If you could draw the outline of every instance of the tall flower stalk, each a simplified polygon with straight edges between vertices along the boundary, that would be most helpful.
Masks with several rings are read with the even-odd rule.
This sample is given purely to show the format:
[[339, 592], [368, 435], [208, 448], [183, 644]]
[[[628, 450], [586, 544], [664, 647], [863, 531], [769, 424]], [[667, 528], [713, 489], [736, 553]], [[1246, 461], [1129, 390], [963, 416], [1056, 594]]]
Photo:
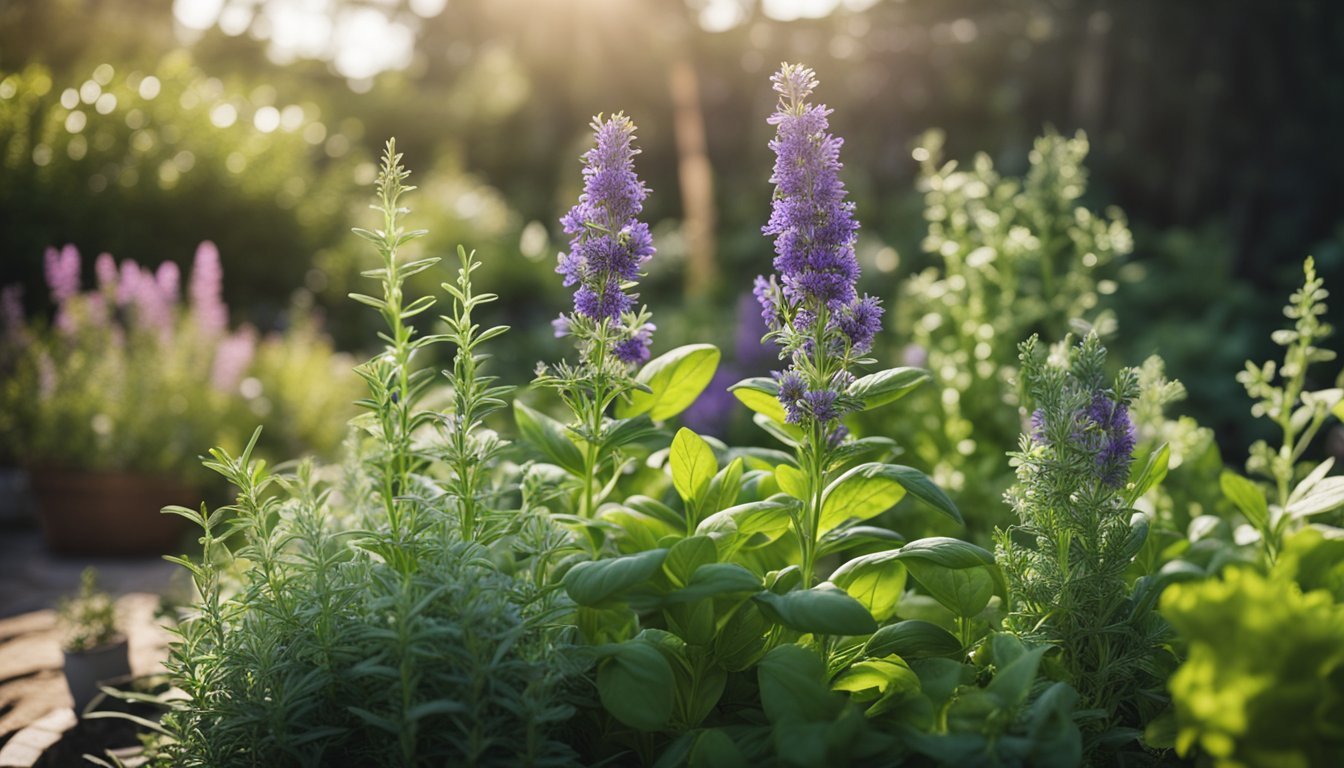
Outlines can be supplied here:
[[631, 293], [643, 266], [655, 252], [647, 224], [637, 220], [649, 191], [634, 171], [634, 157], [640, 152], [633, 144], [636, 126], [621, 112], [604, 119], [600, 114], [592, 122], [596, 144], [583, 155], [584, 190], [575, 206], [560, 220], [565, 232], [572, 236], [568, 253], [560, 253], [556, 272], [564, 276], [564, 285], [575, 288], [573, 310], [554, 320], [557, 337], [572, 336], [581, 356], [577, 366], [562, 362], [552, 369], [540, 366], [536, 383], [555, 388], [576, 419], [569, 429], [580, 439], [575, 443], [581, 454], [581, 490], [578, 503], [580, 516], [592, 517], [605, 485], [597, 479], [607, 462], [607, 411], [618, 399], [638, 387], [632, 376], [633, 368], [649, 359], [653, 328], [647, 308], [636, 308], [637, 294]]
[[775, 186], [772, 214], [762, 232], [774, 238], [776, 276], [755, 278], [755, 292], [769, 330], [765, 338], [776, 342], [788, 367], [774, 373], [778, 399], [784, 409], [787, 422], [802, 431], [796, 450], [806, 489], [801, 518], [795, 521], [801, 549], [805, 584], [811, 585], [817, 552], [822, 495], [834, 460], [833, 452], [848, 432], [840, 421], [845, 414], [862, 408], [862, 402], [848, 394], [855, 366], [873, 362], [864, 357], [881, 325], [882, 308], [877, 298], [858, 295], [855, 287], [860, 271], [854, 248], [858, 225], [839, 174], [841, 139], [829, 133], [828, 116], [832, 110], [806, 101], [818, 83], [811, 68], [785, 63], [771, 79], [780, 101], [769, 121], [778, 130], [769, 147], [777, 154], [771, 181]]

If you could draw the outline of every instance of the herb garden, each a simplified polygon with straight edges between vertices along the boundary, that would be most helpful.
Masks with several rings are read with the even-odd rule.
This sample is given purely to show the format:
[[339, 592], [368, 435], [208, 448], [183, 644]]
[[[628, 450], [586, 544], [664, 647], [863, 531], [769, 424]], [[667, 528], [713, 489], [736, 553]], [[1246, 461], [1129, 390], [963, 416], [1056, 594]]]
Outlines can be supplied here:
[[[1126, 360], [1125, 317], [1101, 310], [1104, 295], [1144, 290], [1105, 271], [1135, 249], [1123, 212], [1086, 206], [1088, 138], [1049, 131], [1035, 140], [1020, 178], [981, 156], [966, 165], [944, 159], [944, 134], [926, 133], [914, 147], [931, 266], [896, 283], [868, 280], [859, 242], [864, 150], [844, 144], [826, 100], [834, 85], [804, 64], [787, 63], [757, 81], [770, 138], [751, 149], [774, 161], [756, 217], [759, 259], [723, 295], [741, 295], [737, 349], [678, 320], [679, 300], [656, 281], [666, 238], [645, 212], [657, 196], [640, 171], [651, 158], [632, 110], [597, 114], [570, 180], [551, 281], [566, 291], [559, 317], [510, 310], [532, 327], [499, 325], [501, 308], [525, 308], [534, 298], [506, 277], [516, 254], [466, 241], [449, 250], [419, 213], [435, 203], [395, 139], [388, 139], [347, 242], [358, 275], [331, 327], [366, 328], [366, 359], [340, 352], [309, 303], [292, 303], [275, 333], [231, 320], [219, 247], [201, 242], [189, 271], [52, 247], [42, 263], [51, 307], [6, 287], [0, 361], [0, 442], [30, 473], [34, 491], [85, 493], [40, 513], [54, 551], [163, 554], [180, 574], [179, 595], [158, 614], [172, 641], [154, 673], [75, 695], [81, 723], [115, 720], [135, 730], [135, 753], [89, 750], [87, 765], [214, 766], [1329, 766], [1344, 763], [1344, 481], [1326, 443], [1344, 415], [1344, 392], [1325, 279], [1306, 256], [1271, 339], [1280, 354], [1233, 371], [1235, 397], [1205, 406], [1251, 413], [1259, 436], [1246, 455], [1221, 455], [1217, 433], [1179, 410], [1203, 396], [1169, 376], [1161, 354]], [[119, 640], [112, 603], [86, 571], [80, 595], [63, 604], [67, 659]], [[152, 494], [82, 485], [72, 471], [148, 473], [167, 484]], [[112, 496], [162, 511], [131, 523], [111, 517]]]

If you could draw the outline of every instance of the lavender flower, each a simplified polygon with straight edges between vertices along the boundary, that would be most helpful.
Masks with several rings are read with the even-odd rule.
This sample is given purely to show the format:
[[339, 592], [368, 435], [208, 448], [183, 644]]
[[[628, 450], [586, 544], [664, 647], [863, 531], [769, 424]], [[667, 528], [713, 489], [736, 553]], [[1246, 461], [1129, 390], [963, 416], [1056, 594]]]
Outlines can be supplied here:
[[[636, 220], [648, 191], [634, 171], [634, 157], [640, 151], [632, 146], [636, 126], [624, 115], [619, 113], [606, 120], [595, 118], [596, 146], [583, 155], [584, 190], [577, 203], [561, 220], [564, 231], [572, 236], [569, 252], [559, 254], [556, 272], [563, 275], [565, 286], [578, 286], [574, 296], [574, 310], [577, 315], [596, 323], [616, 323], [623, 313], [633, 310], [635, 297], [625, 291], [639, 277], [641, 268], [655, 252], [647, 224]], [[640, 327], [618, 343], [612, 353], [626, 363], [647, 359], [652, 329]]]
[[785, 65], [771, 79], [781, 97], [777, 112], [767, 120], [778, 129], [769, 146], [777, 155], [771, 182], [776, 185], [772, 215], [763, 233], [775, 237], [776, 258], [773, 265], [781, 275], [786, 297], [829, 306], [849, 303], [854, 297], [854, 284], [860, 273], [853, 247], [858, 226], [852, 215], [853, 204], [845, 201], [845, 187], [839, 176], [839, 151], [843, 141], [827, 132], [829, 109], [804, 102], [818, 83], [812, 71], [804, 67]]
[[[1071, 427], [1068, 439], [1071, 446], [1095, 457], [1097, 479], [1113, 488], [1120, 488], [1127, 479], [1137, 440], [1136, 428], [1129, 415], [1128, 407], [1122, 402], [1116, 402], [1103, 391], [1094, 391], [1089, 404], [1070, 418]], [[1035, 444], [1048, 447], [1053, 444], [1048, 431], [1046, 413], [1041, 409], [1036, 409], [1030, 419], [1029, 436]]]
[[867, 295], [840, 309], [834, 321], [848, 340], [855, 353], [863, 354], [870, 350], [873, 339], [881, 328], [881, 319], [883, 310], [878, 299]]
[[118, 306], [125, 307], [134, 302], [138, 291], [138, 285], [140, 278], [140, 268], [134, 261], [127, 259], [121, 263], [119, 276], [116, 282], [116, 299]]
[[227, 329], [228, 321], [228, 310], [222, 299], [222, 269], [218, 250], [212, 241], [203, 241], [198, 247], [194, 259], [189, 290], [193, 315], [200, 330], [208, 336], [221, 333]]
[[1130, 418], [1127, 406], [1123, 403], [1113, 401], [1103, 393], [1096, 392], [1086, 414], [1086, 418], [1100, 432], [1102, 439], [1096, 458], [1099, 479], [1110, 487], [1120, 487], [1126, 481], [1137, 438], [1136, 428]]
[[856, 285], [860, 271], [854, 247], [858, 225], [839, 174], [841, 139], [829, 133], [828, 108], [806, 102], [817, 84], [814, 72], [804, 66], [786, 64], [770, 79], [780, 97], [778, 107], [768, 122], [776, 127], [776, 137], [768, 144], [777, 156], [771, 181], [775, 186], [772, 213], [763, 233], [774, 238], [776, 270], [780, 279], [757, 277], [753, 290], [762, 309], [761, 315], [771, 330], [781, 332], [780, 341], [795, 357], [790, 371], [801, 379], [803, 370], [813, 371], [805, 398], [781, 387], [780, 397], [790, 421], [800, 424], [807, 418], [823, 422], [834, 421], [844, 415], [841, 384], [832, 378], [835, 371], [800, 365], [796, 355], [838, 357], [841, 370], [856, 356], [868, 352], [881, 325], [882, 308], [877, 298], [857, 296]]
[[79, 253], [73, 245], [67, 245], [59, 251], [54, 248], [48, 248], [45, 253], [45, 276], [53, 301], [58, 305], [79, 293], [81, 266]]
[[172, 297], [164, 289], [164, 285], [148, 270], [137, 270], [133, 284], [134, 290], [133, 300], [137, 325], [142, 328], [157, 331], [166, 342], [171, 337], [174, 321], [174, 312], [175, 304]]
[[651, 323], [645, 323], [630, 337], [616, 344], [612, 352], [616, 358], [627, 364], [641, 364], [649, 359], [652, 333], [657, 328]]

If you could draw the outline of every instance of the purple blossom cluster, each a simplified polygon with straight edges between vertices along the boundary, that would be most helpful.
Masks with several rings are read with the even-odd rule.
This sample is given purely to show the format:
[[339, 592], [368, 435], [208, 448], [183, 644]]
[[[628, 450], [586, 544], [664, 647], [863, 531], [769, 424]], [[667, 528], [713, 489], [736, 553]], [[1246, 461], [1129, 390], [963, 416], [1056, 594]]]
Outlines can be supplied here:
[[[1121, 488], [1127, 480], [1137, 440], [1137, 433], [1126, 403], [1116, 401], [1102, 391], [1094, 391], [1088, 404], [1070, 419], [1072, 426], [1069, 437], [1072, 446], [1094, 456], [1097, 480], [1112, 488]], [[1038, 408], [1030, 418], [1030, 436], [1035, 443], [1045, 446], [1051, 445], [1045, 412]]]
[[[584, 153], [584, 190], [577, 203], [561, 220], [564, 231], [572, 236], [568, 253], [560, 253], [556, 272], [564, 276], [564, 286], [577, 286], [574, 297], [574, 313], [596, 323], [618, 323], [623, 313], [633, 310], [636, 297], [626, 292], [655, 251], [648, 226], [637, 219], [648, 191], [634, 171], [634, 156], [640, 152], [633, 145], [636, 125], [626, 116], [618, 113], [607, 119], [595, 118], [596, 146]], [[645, 324], [615, 345], [612, 354], [625, 363], [638, 363], [648, 359], [653, 325]], [[571, 321], [563, 316], [555, 322], [557, 335], [568, 334]]]
[[[761, 316], [770, 329], [809, 337], [793, 347], [796, 354], [817, 354], [817, 343], [825, 344], [825, 352], [860, 355], [868, 352], [881, 325], [883, 309], [878, 298], [857, 295], [856, 286], [860, 271], [854, 248], [858, 227], [840, 175], [839, 153], [843, 140], [829, 133], [828, 108], [806, 102], [817, 84], [813, 71], [803, 66], [786, 64], [770, 79], [780, 98], [777, 110], [767, 121], [776, 127], [776, 137], [768, 144], [777, 156], [771, 181], [775, 186], [772, 213], [762, 232], [774, 238], [776, 279], [757, 276], [753, 291], [761, 307]], [[775, 375], [780, 386], [779, 398], [791, 423], [810, 421], [831, 422], [843, 415], [837, 381], [808, 384], [796, 362], [789, 370]], [[814, 327], [824, 317], [824, 327]]]

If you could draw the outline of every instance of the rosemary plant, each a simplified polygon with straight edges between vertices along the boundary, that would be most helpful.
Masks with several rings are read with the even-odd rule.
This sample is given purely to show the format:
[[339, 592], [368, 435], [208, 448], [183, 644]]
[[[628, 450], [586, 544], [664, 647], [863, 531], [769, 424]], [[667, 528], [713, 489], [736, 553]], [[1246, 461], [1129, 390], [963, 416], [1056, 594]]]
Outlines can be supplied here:
[[1018, 524], [997, 532], [997, 558], [1008, 581], [1011, 606], [1004, 625], [1018, 635], [1056, 646], [1068, 681], [1079, 691], [1083, 708], [1099, 710], [1103, 727], [1144, 723], [1162, 699], [1161, 681], [1150, 674], [1165, 628], [1149, 605], [1131, 600], [1126, 571], [1148, 534], [1148, 518], [1132, 510], [1133, 502], [1156, 481], [1151, 462], [1130, 478], [1136, 434], [1128, 409], [1139, 391], [1137, 370], [1125, 367], [1109, 382], [1104, 371], [1106, 351], [1094, 333], [1069, 349], [1065, 359], [1047, 359], [1034, 336], [1021, 345], [1020, 368], [1025, 388], [1036, 407], [1018, 451], [1011, 454], [1018, 480], [1005, 497], [1019, 517]]
[[[520, 513], [521, 525], [505, 524], [511, 515], [497, 507], [514, 487], [498, 458], [503, 445], [481, 422], [502, 404], [504, 389], [480, 373], [482, 343], [505, 329], [479, 330], [471, 311], [494, 297], [474, 291], [470, 276], [480, 262], [461, 249], [458, 278], [447, 290], [454, 300], [446, 334], [418, 336], [407, 322], [430, 307], [432, 298], [405, 300], [403, 280], [437, 263], [432, 257], [402, 263], [398, 249], [422, 233], [402, 229], [407, 173], [390, 141], [377, 184], [382, 229], [358, 232], [377, 246], [383, 265], [367, 274], [381, 281], [382, 297], [356, 296], [382, 314], [388, 325], [384, 352], [359, 368], [370, 389], [359, 424], [367, 436], [353, 445], [359, 459], [331, 484], [310, 462], [278, 475], [253, 457], [256, 435], [238, 457], [216, 448], [206, 464], [238, 488], [237, 503], [214, 512], [169, 508], [203, 528], [201, 561], [170, 557], [190, 570], [201, 598], [177, 628], [167, 668], [187, 697], [171, 703], [155, 753], [160, 764], [178, 766], [550, 765], [570, 763], [573, 755], [554, 735], [556, 724], [570, 715], [560, 690], [570, 668], [553, 629], [556, 591], [542, 589], [562, 542], [532, 514]], [[459, 347], [448, 381], [454, 386], [451, 415], [417, 407], [434, 374], [412, 365], [416, 352], [443, 340]]]

